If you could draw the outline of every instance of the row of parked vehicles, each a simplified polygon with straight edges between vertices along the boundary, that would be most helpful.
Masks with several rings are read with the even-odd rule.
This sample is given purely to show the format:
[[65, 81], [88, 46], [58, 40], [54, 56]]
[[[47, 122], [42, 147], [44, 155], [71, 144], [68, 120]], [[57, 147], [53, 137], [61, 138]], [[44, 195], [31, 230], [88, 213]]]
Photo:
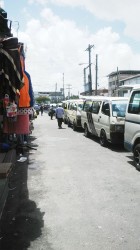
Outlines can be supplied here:
[[113, 144], [124, 144], [125, 149], [129, 151], [133, 152], [134, 158], [134, 162], [137, 169], [140, 170], [140, 86], [138, 85], [133, 88], [133, 89], [129, 97], [116, 97], [94, 96], [87, 96], [77, 100], [71, 100], [63, 101], [62, 105], [64, 109], [64, 122], [73, 128], [73, 130], [77, 130], [81, 127], [84, 131], [84, 134], [87, 138], [91, 134], [99, 137], [101, 146], [106, 146], [109, 142]]

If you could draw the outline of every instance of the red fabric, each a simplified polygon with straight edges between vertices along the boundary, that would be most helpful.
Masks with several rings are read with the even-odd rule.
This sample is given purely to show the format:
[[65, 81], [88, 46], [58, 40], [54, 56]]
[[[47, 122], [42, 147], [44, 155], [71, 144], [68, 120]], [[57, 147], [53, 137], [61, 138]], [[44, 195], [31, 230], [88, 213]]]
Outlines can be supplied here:
[[18, 115], [17, 117], [17, 121], [11, 121], [6, 118], [4, 121], [3, 131], [4, 133], [13, 134], [13, 133], [18, 134], [29, 134], [29, 115]]

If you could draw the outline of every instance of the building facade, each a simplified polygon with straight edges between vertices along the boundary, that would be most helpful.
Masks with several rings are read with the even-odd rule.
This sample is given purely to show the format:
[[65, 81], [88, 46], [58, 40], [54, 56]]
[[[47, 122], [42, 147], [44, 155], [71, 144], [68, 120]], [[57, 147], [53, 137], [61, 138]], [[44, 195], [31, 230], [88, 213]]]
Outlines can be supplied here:
[[116, 94], [116, 93], [119, 87], [125, 84], [136, 84], [136, 82], [139, 82], [140, 76], [140, 70], [118, 70], [120, 71], [113, 72], [108, 75], [108, 88], [109, 96], [117, 95]]
[[[100, 88], [102, 89], [97, 89], [97, 95], [102, 96], [108, 96], [108, 89], [104, 88]], [[81, 93], [80, 94], [80, 95], [85, 96], [89, 96], [89, 91], [85, 91]], [[95, 90], [92, 90], [92, 96], [95, 96]]]
[[36, 93], [36, 97], [43, 96], [48, 97], [49, 98], [51, 103], [58, 103], [62, 101], [63, 100], [64, 100], [63, 92], [60, 91], [56, 92], [58, 91], [54, 92], [38, 92]]

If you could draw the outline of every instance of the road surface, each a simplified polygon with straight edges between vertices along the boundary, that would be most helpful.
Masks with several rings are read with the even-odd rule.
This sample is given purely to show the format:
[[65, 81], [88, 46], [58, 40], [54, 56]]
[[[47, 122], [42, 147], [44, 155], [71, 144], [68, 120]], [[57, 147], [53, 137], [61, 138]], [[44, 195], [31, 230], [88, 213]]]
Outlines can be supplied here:
[[139, 234], [140, 230], [140, 173], [134, 168], [131, 153], [126, 152], [123, 148], [110, 146], [107, 149], [100, 146], [98, 139], [92, 138], [85, 138], [82, 131], [76, 132], [63, 123], [63, 129], [58, 129], [56, 118], [50, 121], [50, 117], [44, 112], [43, 116], [39, 115], [35, 121], [33, 135], [35, 138], [34, 142], [38, 145], [37, 151], [33, 151], [30, 155], [29, 159], [28, 182], [29, 196], [31, 200], [35, 201], [40, 211], [44, 213], [43, 219], [44, 223], [41, 236], [32, 242], [29, 250], [140, 250], [140, 238]]

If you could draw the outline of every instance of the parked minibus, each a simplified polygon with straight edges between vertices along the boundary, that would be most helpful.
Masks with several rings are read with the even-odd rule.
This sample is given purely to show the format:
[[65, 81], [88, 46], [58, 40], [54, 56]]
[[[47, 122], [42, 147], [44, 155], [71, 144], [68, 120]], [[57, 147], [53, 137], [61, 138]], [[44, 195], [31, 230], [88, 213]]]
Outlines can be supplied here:
[[81, 111], [83, 107], [84, 99], [80, 99], [72, 100], [73, 99], [69, 100], [68, 104], [67, 113], [67, 123], [69, 127], [73, 126], [72, 127], [74, 131], [78, 129], [78, 128], [82, 128], [81, 123]]
[[128, 151], [133, 152], [134, 162], [136, 168], [140, 171], [140, 85], [138, 85], [134, 87], [131, 93], [130, 97], [126, 111], [125, 122], [124, 145], [124, 146]]
[[108, 141], [114, 144], [123, 143], [124, 141], [124, 124], [126, 108], [128, 100], [128, 98], [126, 97], [116, 97], [94, 96], [90, 96], [92, 97], [87, 97], [85, 101], [84, 100], [83, 108], [81, 112], [81, 124], [84, 130], [84, 135], [87, 137], [91, 134], [96, 136], [100, 138], [100, 142], [101, 146], [106, 146]]
[[65, 124], [67, 124], [68, 120], [67, 122], [67, 116], [68, 108], [69, 100], [65, 100], [63, 101], [62, 102], [62, 106], [64, 110], [64, 115], [63, 119]]

